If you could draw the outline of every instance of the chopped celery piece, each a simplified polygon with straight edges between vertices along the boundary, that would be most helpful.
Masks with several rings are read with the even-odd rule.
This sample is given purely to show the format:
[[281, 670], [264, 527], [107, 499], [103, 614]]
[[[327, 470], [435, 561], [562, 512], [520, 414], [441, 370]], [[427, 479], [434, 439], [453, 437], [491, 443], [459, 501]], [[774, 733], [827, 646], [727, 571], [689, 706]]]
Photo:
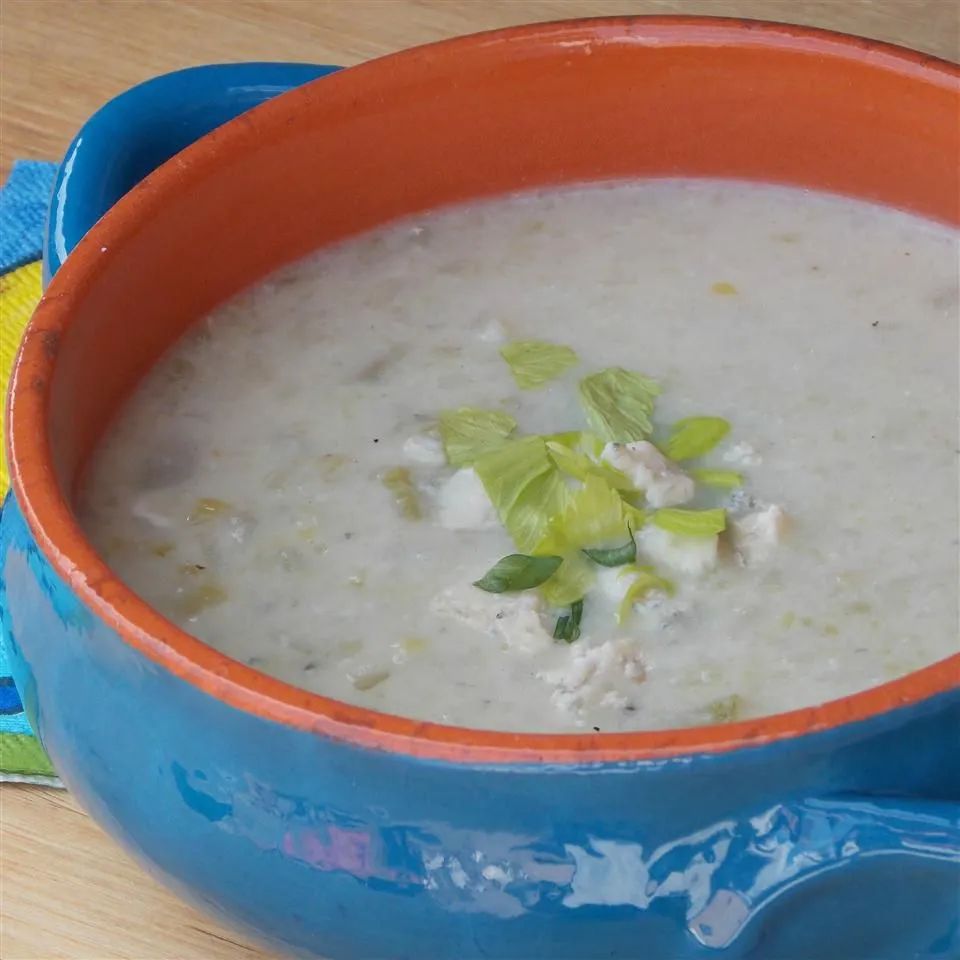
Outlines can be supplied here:
[[589, 475], [579, 489], [569, 494], [566, 505], [555, 524], [553, 529], [571, 546], [579, 549], [602, 546], [612, 542], [621, 541], [627, 532], [627, 523], [622, 496], [597, 476]]
[[677, 508], [661, 508], [652, 515], [652, 523], [672, 533], [687, 536], [711, 536], [721, 533], [726, 527], [726, 511], [720, 508], [707, 510], [692, 510]]
[[227, 591], [216, 582], [208, 582], [179, 595], [177, 602], [177, 610], [180, 615], [189, 618], [196, 617], [205, 610], [225, 602], [228, 598]]
[[743, 700], [737, 693], [732, 695], [712, 701], [707, 707], [707, 712], [714, 723], [727, 723], [739, 720], [743, 707]]
[[[635, 488], [627, 476], [607, 463], [595, 459], [581, 450], [594, 448], [596, 438], [589, 434], [577, 434], [574, 443], [564, 443], [558, 440], [547, 439], [547, 447], [551, 458], [559, 469], [567, 475], [583, 481], [590, 475], [601, 477], [614, 489], [633, 492]], [[600, 445], [601, 451], [603, 446], [602, 441]]]
[[549, 605], [559, 607], [568, 605], [583, 597], [595, 580], [595, 567], [578, 552], [564, 554], [564, 562], [549, 580], [540, 587], [540, 594]]
[[620, 575], [635, 575], [635, 579], [631, 583], [620, 604], [617, 616], [618, 623], [623, 624], [628, 620], [634, 605], [649, 593], [657, 591], [671, 596], [675, 589], [672, 582], [656, 574], [651, 566], [637, 566], [625, 568]]
[[701, 457], [714, 448], [730, 432], [730, 423], [723, 418], [715, 417], [698, 416], [682, 419], [673, 425], [665, 450], [666, 455], [677, 462]]
[[365, 692], [372, 689], [389, 678], [390, 672], [385, 669], [372, 669], [370, 670], [365, 670], [353, 675], [349, 675], [353, 686], [359, 691]]
[[408, 519], [421, 519], [422, 513], [419, 498], [409, 469], [402, 467], [395, 467], [384, 472], [380, 478], [384, 486], [393, 494], [395, 502], [403, 516]]
[[204, 523], [229, 512], [234, 508], [228, 502], [217, 498], [199, 498], [187, 518], [189, 523], [194, 524]]
[[741, 474], [731, 470], [707, 468], [695, 468], [688, 471], [689, 475], [698, 482], [706, 486], [715, 487], [723, 489], [733, 489], [742, 485], [743, 480]]
[[522, 340], [509, 343], [502, 347], [500, 353], [509, 366], [517, 385], [522, 389], [535, 389], [559, 376], [578, 362], [578, 357], [571, 348], [538, 340]]
[[636, 531], [642, 528], [648, 520], [648, 512], [630, 503], [628, 499], [624, 499], [624, 513], [629, 527], [632, 531]]
[[485, 454], [475, 462], [474, 468], [502, 522], [519, 549], [526, 553], [533, 553], [545, 538], [551, 521], [561, 513], [566, 501], [567, 489], [562, 477], [549, 456], [543, 439], [539, 437], [528, 437], [505, 442], [496, 449]]
[[467, 407], [455, 409], [442, 412], [439, 419], [439, 427], [442, 443], [449, 463], [455, 466], [467, 466], [486, 453], [502, 444], [516, 427], [516, 420], [504, 412]]
[[629, 442], [647, 438], [652, 432], [651, 418], [656, 397], [660, 392], [660, 387], [655, 381], [640, 374], [614, 366], [580, 380], [579, 389], [581, 402], [592, 431], [608, 442]]

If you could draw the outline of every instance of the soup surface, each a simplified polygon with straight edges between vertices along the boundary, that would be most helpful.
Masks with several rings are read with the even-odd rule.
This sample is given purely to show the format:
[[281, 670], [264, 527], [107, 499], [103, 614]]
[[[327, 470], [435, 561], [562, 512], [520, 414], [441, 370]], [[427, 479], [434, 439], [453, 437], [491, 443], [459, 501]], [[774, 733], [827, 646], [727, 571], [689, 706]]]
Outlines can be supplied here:
[[[146, 378], [94, 458], [79, 510], [88, 534], [123, 580], [175, 623], [233, 657], [301, 687], [384, 711], [463, 726], [527, 731], [624, 730], [685, 726], [776, 712], [824, 701], [880, 683], [955, 652], [958, 645], [958, 242], [956, 232], [891, 210], [784, 188], [718, 182], [656, 181], [539, 192], [451, 209], [385, 227], [290, 266], [201, 321]], [[519, 551], [492, 507], [477, 464], [449, 465], [437, 428], [439, 415], [465, 407], [495, 412], [517, 422], [510, 438], [554, 434], [595, 471], [634, 478], [620, 494], [630, 529], [593, 547], [620, 549], [622, 566], [602, 567], [566, 543], [553, 549]], [[590, 448], [563, 433], [589, 429], [577, 383], [610, 367], [640, 372], [658, 382], [651, 439], [666, 450], [678, 419], [706, 415], [729, 421], [730, 432], [702, 457], [644, 466], [649, 446]], [[544, 588], [493, 594], [472, 585], [505, 554], [555, 554], [582, 578], [583, 613]], [[530, 339], [571, 348], [543, 386], [521, 390], [501, 352]], [[673, 508], [720, 520], [724, 532], [684, 534], [660, 525]], [[574, 475], [558, 472], [568, 499], [583, 489]]]

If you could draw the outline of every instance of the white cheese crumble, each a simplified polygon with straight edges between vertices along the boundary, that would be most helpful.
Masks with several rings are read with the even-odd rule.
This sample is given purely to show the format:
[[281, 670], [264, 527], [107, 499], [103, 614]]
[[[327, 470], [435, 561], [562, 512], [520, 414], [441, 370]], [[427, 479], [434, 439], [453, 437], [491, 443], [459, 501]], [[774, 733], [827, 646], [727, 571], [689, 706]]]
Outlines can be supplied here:
[[658, 590], [645, 596], [640, 603], [634, 605], [634, 614], [637, 618], [641, 633], [657, 631], [666, 629], [685, 616], [691, 609], [690, 603], [675, 597], [670, 597]]
[[722, 458], [724, 462], [733, 464], [739, 466], [754, 466], [762, 463], [762, 458], [749, 443], [743, 442], [739, 442], [728, 449], [724, 452]]
[[695, 491], [695, 483], [678, 465], [666, 457], [648, 440], [629, 443], [607, 443], [601, 454], [601, 459], [625, 474], [635, 486], [643, 490], [648, 504], [655, 508], [679, 505], [693, 498]]
[[702, 575], [717, 565], [719, 539], [718, 535], [706, 536], [691, 536], [679, 535], [652, 524], [646, 524], [636, 535], [638, 550], [656, 565], [661, 565], [674, 573], [696, 576]]
[[623, 600], [630, 586], [636, 578], [637, 574], [626, 570], [622, 567], [601, 567], [596, 570], [595, 586], [597, 590], [607, 598], [618, 604]]
[[731, 519], [728, 529], [731, 543], [741, 563], [748, 565], [764, 562], [770, 558], [788, 531], [790, 519], [787, 513], [778, 505], [769, 505], [750, 513]]
[[472, 468], [464, 468], [457, 471], [439, 490], [437, 501], [439, 522], [443, 527], [453, 530], [484, 530], [499, 527], [499, 520], [480, 479]]
[[553, 643], [552, 635], [544, 626], [541, 616], [541, 599], [536, 593], [528, 592], [517, 594], [490, 594], [468, 584], [451, 587], [438, 594], [431, 602], [431, 610], [441, 616], [452, 617], [472, 629], [498, 637], [507, 649], [524, 654], [534, 654], [549, 648]]
[[409, 461], [434, 466], [441, 466], [446, 463], [446, 458], [441, 440], [437, 436], [425, 433], [409, 437], [403, 444], [403, 454]]
[[622, 690], [624, 683], [640, 683], [645, 679], [646, 673], [639, 643], [635, 638], [619, 638], [594, 646], [589, 646], [582, 642], [571, 646], [565, 663], [556, 669], [540, 672], [536, 676], [554, 688], [550, 699], [556, 707], [565, 712], [577, 713], [594, 706], [612, 707], [621, 709], [629, 704], [629, 698]]

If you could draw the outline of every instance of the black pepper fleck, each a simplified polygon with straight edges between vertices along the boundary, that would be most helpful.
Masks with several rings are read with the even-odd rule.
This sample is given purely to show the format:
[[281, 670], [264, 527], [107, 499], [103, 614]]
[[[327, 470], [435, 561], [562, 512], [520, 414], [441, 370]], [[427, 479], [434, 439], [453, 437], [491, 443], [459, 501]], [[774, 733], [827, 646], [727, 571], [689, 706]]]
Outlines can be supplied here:
[[600, 727], [598, 726], [593, 726], [593, 728], [592, 728], [594, 731], [599, 733], [600, 731]]
[[374, 438], [373, 441], [374, 444], [379, 443], [379, 438]]
[[879, 326], [879, 320], [876, 320], [871, 323], [871, 326], [875, 328]]

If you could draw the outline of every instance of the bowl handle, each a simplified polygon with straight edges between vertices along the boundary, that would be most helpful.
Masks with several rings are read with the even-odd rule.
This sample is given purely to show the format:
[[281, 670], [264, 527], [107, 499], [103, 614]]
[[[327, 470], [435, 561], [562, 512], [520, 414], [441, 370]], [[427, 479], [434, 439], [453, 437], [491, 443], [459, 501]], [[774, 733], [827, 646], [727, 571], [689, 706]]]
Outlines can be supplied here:
[[877, 857], [903, 858], [903, 863], [928, 871], [936, 865], [960, 884], [960, 803], [950, 800], [842, 795], [805, 800], [778, 806], [750, 820], [729, 845], [723, 876], [711, 895], [688, 920], [689, 930], [704, 948], [725, 950], [772, 902], [799, 885], [805, 885], [847, 864]]
[[121, 197], [158, 166], [208, 132], [268, 99], [340, 69], [336, 66], [287, 63], [254, 62], [199, 66], [170, 73], [141, 83], [108, 102], [87, 121], [72, 141], [57, 172], [44, 240], [44, 284], [46, 284], [91, 226]]

